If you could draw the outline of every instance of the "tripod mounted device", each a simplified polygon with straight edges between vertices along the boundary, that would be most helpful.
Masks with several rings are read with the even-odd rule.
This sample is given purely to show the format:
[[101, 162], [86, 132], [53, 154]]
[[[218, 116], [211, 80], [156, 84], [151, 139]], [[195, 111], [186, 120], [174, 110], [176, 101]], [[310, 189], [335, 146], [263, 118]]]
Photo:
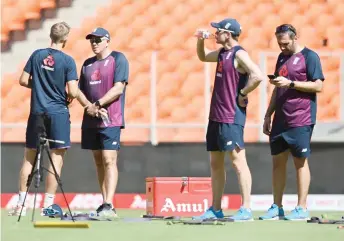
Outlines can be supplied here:
[[[46, 129], [45, 127], [50, 118], [45, 114], [41, 115], [36, 124], [36, 129], [38, 134], [37, 137], [37, 147], [35, 159], [32, 168], [31, 173], [29, 174], [26, 186], [27, 188], [24, 199], [18, 219], [18, 223], [20, 221], [27, 196], [28, 193], [33, 182], [34, 182], [35, 190], [33, 207], [32, 218], [32, 222], [36, 221], [35, 220], [35, 215], [36, 199], [39, 186], [40, 188], [40, 183], [43, 182], [43, 171], [50, 173], [55, 176], [57, 183], [60, 188], [67, 206], [71, 217], [74, 223], [75, 220], [70, 209], [69, 205], [62, 187], [62, 183], [51, 157], [48, 145], [48, 143], [54, 143], [65, 144], [65, 142], [60, 140], [56, 140], [48, 139], [46, 133]], [[43, 154], [44, 154], [43, 150], [45, 150], [48, 156], [49, 161], [52, 168], [54, 172], [52, 172], [43, 166]]]

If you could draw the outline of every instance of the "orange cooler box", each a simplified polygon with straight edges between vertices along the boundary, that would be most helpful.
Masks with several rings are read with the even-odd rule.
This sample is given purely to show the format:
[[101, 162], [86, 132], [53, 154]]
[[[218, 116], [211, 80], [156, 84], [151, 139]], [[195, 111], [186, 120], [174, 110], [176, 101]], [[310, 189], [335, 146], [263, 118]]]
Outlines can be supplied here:
[[212, 196], [211, 179], [202, 177], [150, 177], [146, 179], [146, 196], [147, 200], [146, 207], [146, 215], [163, 216], [174, 216], [187, 217], [196, 216], [201, 214], [210, 207], [212, 200]]

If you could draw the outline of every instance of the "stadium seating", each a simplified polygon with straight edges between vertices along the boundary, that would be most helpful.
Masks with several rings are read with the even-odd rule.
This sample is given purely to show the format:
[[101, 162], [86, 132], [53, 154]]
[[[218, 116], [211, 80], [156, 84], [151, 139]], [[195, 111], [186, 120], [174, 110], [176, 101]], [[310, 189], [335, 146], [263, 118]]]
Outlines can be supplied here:
[[54, 0], [4, 0], [1, 4], [2, 17], [1, 36], [1, 41], [3, 45], [10, 40], [10, 31], [24, 31], [26, 27], [26, 21], [31, 20], [37, 20], [41, 18], [41, 10], [52, 9], [56, 7], [56, 1]]
[[[206, 28], [211, 30], [209, 23], [229, 16], [236, 18], [242, 25], [243, 33], [240, 39], [241, 44], [248, 50], [255, 61], [259, 62], [259, 51], [279, 51], [274, 35], [275, 27], [279, 24], [289, 22], [295, 25], [300, 35], [300, 41], [308, 47], [318, 51], [342, 51], [344, 47], [344, 21], [342, 15], [344, 11], [344, 4], [342, 0], [256, 0], [234, 1], [218, 0], [218, 4], [208, 0], [167, 0], [161, 1], [153, 0], [137, 1], [124, 0], [112, 1], [108, 6], [97, 9], [96, 17], [86, 16], [79, 29], [72, 30], [66, 52], [75, 58], [79, 70], [84, 60], [92, 54], [89, 44], [84, 38], [87, 33], [94, 28], [100, 26], [107, 28], [112, 36], [111, 47], [124, 53], [130, 61], [130, 77], [126, 103], [126, 122], [130, 124], [149, 124], [151, 120], [151, 64], [152, 52], [157, 51], [157, 87], [157, 124], [183, 123], [188, 124], [205, 124], [206, 118], [204, 94], [205, 65], [196, 58], [196, 40], [192, 35], [197, 28]], [[29, 107], [30, 92], [20, 87], [17, 83], [19, 73], [4, 73], [2, 87], [2, 123], [26, 123]], [[319, 94], [318, 120], [323, 121], [339, 120], [339, 86], [340, 82], [339, 69], [340, 58], [335, 56], [331, 57], [321, 56], [326, 82], [323, 93]], [[29, 5], [26, 0], [4, 0], [1, 5], [4, 11], [1, 36], [2, 41], [8, 41], [9, 31], [25, 28], [24, 22], [26, 19], [39, 18], [40, 9], [54, 7], [54, 0], [32, 0]], [[157, 128], [158, 141], [190, 142], [204, 141], [204, 127], [184, 128], [173, 128]], [[260, 91], [256, 90], [250, 95], [247, 123], [260, 124]], [[141, 129], [134, 126], [123, 132], [123, 142], [132, 142], [149, 141], [151, 133], [149, 129]], [[3, 141], [23, 141], [25, 129], [14, 128], [3, 131]], [[80, 123], [82, 116], [82, 109], [76, 101], [71, 106], [71, 123]], [[251, 127], [245, 131], [245, 141], [258, 141], [259, 129]], [[273, 72], [277, 56], [266, 58], [267, 73]], [[80, 142], [80, 132], [77, 128], [72, 130], [72, 139]], [[206, 42], [208, 48], [214, 49], [218, 47], [213, 39]], [[216, 64], [211, 64], [210, 78], [212, 86]], [[16, 103], [11, 102], [12, 95], [16, 95], [19, 99]], [[14, 9], [21, 11], [24, 14], [13, 14]], [[271, 95], [271, 87], [266, 89]]]

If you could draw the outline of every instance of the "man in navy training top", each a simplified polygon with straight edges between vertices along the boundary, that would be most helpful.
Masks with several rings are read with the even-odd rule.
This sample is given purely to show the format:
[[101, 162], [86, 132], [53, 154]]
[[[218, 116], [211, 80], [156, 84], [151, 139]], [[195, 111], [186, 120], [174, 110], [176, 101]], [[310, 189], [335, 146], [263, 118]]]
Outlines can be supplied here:
[[117, 185], [118, 175], [117, 164], [118, 152], [120, 148], [120, 141], [121, 129], [125, 128], [124, 117], [125, 92], [128, 81], [129, 67], [128, 61], [123, 53], [109, 50], [110, 35], [108, 31], [102, 28], [97, 28], [85, 38], [89, 40], [95, 56], [90, 58], [85, 61], [82, 67], [79, 84], [80, 92], [78, 100], [85, 109], [82, 125], [82, 148], [92, 150], [96, 166], [99, 184], [103, 197], [103, 203], [97, 208], [97, 213], [102, 216], [117, 217], [116, 212], [113, 206], [113, 198]]
[[211, 101], [208, 128], [206, 137], [207, 151], [210, 151], [210, 160], [212, 184], [213, 196], [212, 206], [202, 215], [193, 219], [222, 218], [223, 214], [221, 207], [221, 201], [225, 185], [226, 173], [224, 161], [227, 152], [237, 174], [243, 202], [239, 210], [232, 218], [234, 221], [249, 221], [253, 220], [250, 204], [251, 187], [252, 183], [251, 174], [247, 164], [244, 146], [244, 128], [246, 120], [247, 95], [258, 87], [263, 78], [263, 74], [258, 67], [251, 59], [249, 55], [238, 43], [238, 38], [241, 33], [241, 26], [235, 19], [227, 18], [218, 23], [211, 23], [212, 27], [216, 28], [216, 32], [215, 37], [218, 44], [223, 45], [220, 49], [213, 51], [206, 50], [204, 44], [205, 32], [201, 32], [198, 38], [197, 47], [197, 53], [200, 60], [204, 62], [217, 62], [217, 66], [213, 93]]
[[[49, 142], [49, 146], [51, 150], [51, 156], [57, 172], [60, 175], [63, 163], [63, 158], [66, 151], [70, 146], [70, 118], [68, 106], [68, 100], [76, 98], [79, 91], [77, 82], [78, 78], [75, 62], [73, 58], [61, 51], [66, 45], [70, 27], [64, 21], [53, 25], [50, 32], [51, 44], [50, 48], [39, 49], [33, 52], [29, 59], [19, 80], [20, 85], [31, 89], [31, 95], [30, 114], [28, 120], [26, 132], [26, 140], [23, 164], [20, 172], [19, 183], [19, 199], [16, 207], [10, 211], [9, 215], [16, 216], [20, 214], [21, 206], [24, 205], [24, 198], [26, 190], [26, 183], [34, 162], [39, 141], [38, 140], [41, 131], [45, 128], [47, 138], [62, 141], [64, 144]], [[56, 191], [58, 185], [53, 174], [48, 172], [46, 182], [46, 190], [43, 207], [43, 209], [53, 204]], [[21, 215], [26, 215], [26, 207], [24, 207]], [[53, 173], [51, 165], [48, 170]], [[43, 126], [43, 117], [44, 115], [45, 121]], [[68, 92], [66, 94], [66, 85]]]
[[[316, 94], [322, 90], [324, 78], [319, 57], [315, 52], [299, 44], [296, 29], [291, 25], [285, 24], [276, 28], [275, 33], [281, 52], [278, 57], [274, 74], [276, 78], [270, 79], [270, 83], [275, 85], [269, 106], [266, 112], [263, 129], [265, 134], [269, 135], [271, 152], [273, 161], [273, 203], [265, 215], [261, 216], [260, 219], [265, 220], [276, 220], [281, 217], [287, 220], [305, 220], [309, 218], [309, 214], [306, 206], [307, 198], [310, 182], [310, 172], [308, 163], [308, 159], [310, 155], [310, 144], [313, 128], [316, 122]], [[288, 215], [284, 216], [284, 212], [282, 204], [282, 199], [286, 181], [287, 162], [290, 151], [293, 157], [296, 170], [297, 179], [298, 201], [297, 205], [293, 211]], [[271, 115], [275, 113], [271, 128]]]

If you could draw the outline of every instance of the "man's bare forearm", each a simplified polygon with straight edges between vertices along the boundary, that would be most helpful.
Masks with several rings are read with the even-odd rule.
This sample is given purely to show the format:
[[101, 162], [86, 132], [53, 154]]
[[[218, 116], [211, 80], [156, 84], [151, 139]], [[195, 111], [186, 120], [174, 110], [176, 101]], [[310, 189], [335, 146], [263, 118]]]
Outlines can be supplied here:
[[238, 50], [236, 53], [235, 60], [238, 62], [239, 66], [243, 68], [248, 75], [248, 81], [245, 87], [239, 91], [243, 94], [247, 95], [258, 87], [261, 81], [265, 80], [264, 79], [263, 75], [260, 69], [251, 59], [249, 55], [246, 51], [242, 50]]
[[77, 97], [78, 102], [84, 107], [85, 107], [91, 104], [87, 99], [86, 97], [80, 89], [79, 92], [79, 93]]
[[257, 88], [262, 80], [258, 75], [254, 75], [250, 76], [246, 85], [242, 90], [245, 95], [249, 94], [251, 92]]
[[294, 85], [294, 89], [298, 90], [299, 91], [311, 93], [321, 92], [322, 88], [322, 83], [310, 81], [294, 81], [295, 87]]
[[124, 84], [123, 82], [123, 86], [117, 85], [116, 85], [109, 90], [103, 97], [98, 100], [100, 105], [103, 106], [107, 105], [111, 103], [117, 99], [123, 92], [124, 88]]
[[201, 61], [205, 61], [205, 52], [204, 39], [198, 39], [197, 44], [197, 53], [198, 57]]
[[32, 80], [29, 79], [28, 81], [24, 83], [25, 82], [20, 82], [20, 85], [27, 88], [32, 89]]
[[21, 86], [31, 89], [32, 89], [32, 87], [30, 83], [30, 82], [27, 84], [21, 84]]
[[269, 105], [266, 112], [265, 117], [271, 117], [274, 112], [275, 112], [276, 100], [276, 87], [275, 87], [272, 94]]

